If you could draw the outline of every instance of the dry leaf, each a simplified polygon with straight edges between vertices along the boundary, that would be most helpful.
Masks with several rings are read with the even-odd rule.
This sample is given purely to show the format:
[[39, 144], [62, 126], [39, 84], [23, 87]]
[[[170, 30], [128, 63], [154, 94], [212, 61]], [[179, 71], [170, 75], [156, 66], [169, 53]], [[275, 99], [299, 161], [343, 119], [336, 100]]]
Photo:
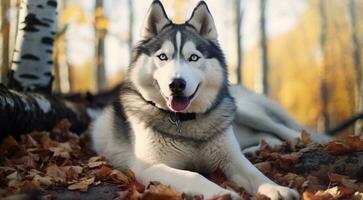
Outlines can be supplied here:
[[117, 183], [121, 183], [121, 184], [125, 183], [129, 183], [129, 178], [120, 171], [115, 169], [111, 172], [110, 176], [112, 179], [113, 180]]
[[346, 144], [342, 142], [336, 141], [331, 141], [333, 142], [329, 142], [325, 147], [325, 151], [329, 152], [330, 154], [337, 155], [347, 153], [354, 151], [354, 149]]
[[109, 176], [111, 173], [113, 169], [104, 165], [102, 167], [95, 172], [96, 179], [99, 180], [105, 179], [109, 178]]
[[90, 168], [95, 168], [100, 166], [106, 164], [106, 161], [94, 161], [96, 162], [91, 162], [86, 165]]
[[262, 162], [254, 164], [258, 169], [264, 173], [268, 173], [271, 172], [272, 168], [272, 163], [269, 161], [264, 161], [266, 162]]
[[88, 161], [89, 163], [98, 161], [102, 160], [102, 157], [100, 156], [95, 156], [91, 157]]
[[182, 194], [177, 192], [173, 189], [167, 186], [160, 184], [154, 185], [152, 183], [142, 196], [141, 199], [144, 200], [182, 200]]
[[40, 191], [42, 190], [38, 182], [34, 181], [30, 181], [26, 180], [22, 182], [20, 186], [20, 192], [23, 193], [28, 193], [36, 191]]
[[304, 145], [305, 144], [306, 145], [312, 143], [312, 141], [310, 137], [309, 133], [308, 133], [304, 130], [302, 130], [301, 135], [301, 139]]
[[56, 165], [54, 164], [51, 165], [46, 168], [46, 175], [52, 177], [57, 182], [64, 182], [66, 177], [66, 175], [64, 171]]
[[350, 136], [346, 138], [346, 143], [350, 146], [356, 151], [363, 151], [363, 139], [361, 137], [357, 136]]
[[78, 190], [82, 192], [86, 192], [88, 190], [88, 186], [92, 184], [93, 182], [94, 184], [95, 178], [93, 177], [89, 178], [87, 178], [82, 180], [79, 182], [68, 186], [68, 189], [71, 190]]

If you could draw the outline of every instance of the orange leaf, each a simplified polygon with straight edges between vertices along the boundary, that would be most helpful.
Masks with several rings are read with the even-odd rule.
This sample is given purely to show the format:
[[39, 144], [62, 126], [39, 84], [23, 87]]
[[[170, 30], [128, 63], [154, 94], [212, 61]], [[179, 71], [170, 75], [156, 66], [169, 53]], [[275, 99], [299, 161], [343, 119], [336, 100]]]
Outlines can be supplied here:
[[330, 142], [326, 145], [325, 150], [326, 151], [331, 154], [335, 155], [347, 153], [354, 151], [354, 149], [350, 146], [349, 146], [344, 143], [337, 141], [334, 141]]
[[101, 179], [105, 179], [109, 178], [110, 173], [111, 174], [112, 170], [113, 169], [104, 165], [102, 167], [95, 172], [96, 179], [101, 180]]
[[309, 133], [308, 133], [304, 130], [302, 130], [301, 135], [302, 142], [306, 145], [312, 143], [312, 141], [310, 137]]
[[350, 146], [356, 151], [363, 151], [363, 140], [358, 136], [350, 136], [346, 138], [346, 143]]
[[68, 189], [71, 190], [78, 190], [82, 192], [86, 192], [88, 190], [88, 186], [94, 183], [95, 178], [93, 177], [89, 178], [87, 178], [82, 180], [79, 182], [68, 186]]
[[162, 185], [163, 184], [151, 185], [153, 184], [149, 185], [149, 189], [145, 192], [141, 199], [144, 200], [182, 200], [182, 196], [181, 193], [176, 192], [176, 191], [168, 186]]

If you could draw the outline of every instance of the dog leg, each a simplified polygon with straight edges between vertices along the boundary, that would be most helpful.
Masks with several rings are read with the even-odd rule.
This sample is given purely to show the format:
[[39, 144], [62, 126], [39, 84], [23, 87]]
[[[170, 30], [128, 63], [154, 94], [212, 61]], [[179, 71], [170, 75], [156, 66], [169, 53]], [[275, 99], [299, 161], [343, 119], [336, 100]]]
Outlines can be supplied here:
[[288, 127], [283, 125], [284, 124], [277, 123], [275, 122], [264, 113], [262, 111], [258, 112], [258, 108], [255, 113], [253, 112], [249, 112], [248, 110], [244, 110], [239, 108], [235, 118], [239, 119], [237, 123], [241, 125], [243, 125], [259, 132], [271, 133], [279, 138], [284, 140], [286, 141], [290, 141], [294, 138], [299, 138], [300, 136], [300, 132], [289, 128]]
[[281, 200], [279, 199], [292, 200], [299, 199], [299, 194], [294, 190], [286, 187], [280, 186], [275, 183], [268, 178], [261, 172], [251, 163], [245, 157], [241, 152], [237, 141], [234, 136], [232, 128], [227, 131], [226, 141], [225, 142], [230, 145], [225, 149], [227, 151], [229, 162], [226, 162], [222, 168], [224, 172], [228, 179], [234, 182], [239, 185], [243, 186], [249, 193], [254, 194], [258, 193], [264, 195], [268, 197], [272, 200]]
[[181, 192], [194, 195], [201, 194], [207, 199], [217, 195], [230, 194], [233, 199], [242, 199], [237, 193], [223, 188], [210, 181], [201, 175], [197, 173], [185, 170], [181, 170], [174, 168], [168, 166], [164, 164], [158, 164], [149, 167], [136, 173], [138, 179], [145, 185], [149, 184], [150, 181], [157, 181], [170, 186]]

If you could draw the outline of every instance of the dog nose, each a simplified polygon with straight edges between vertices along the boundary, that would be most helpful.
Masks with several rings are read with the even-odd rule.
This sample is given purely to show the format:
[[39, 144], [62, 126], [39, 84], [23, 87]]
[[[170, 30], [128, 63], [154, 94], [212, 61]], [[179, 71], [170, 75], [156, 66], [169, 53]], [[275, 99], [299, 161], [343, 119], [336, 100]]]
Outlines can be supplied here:
[[179, 93], [184, 91], [186, 87], [186, 82], [185, 80], [180, 78], [175, 78], [177, 79], [173, 79], [173, 80], [169, 85], [170, 90], [174, 93]]

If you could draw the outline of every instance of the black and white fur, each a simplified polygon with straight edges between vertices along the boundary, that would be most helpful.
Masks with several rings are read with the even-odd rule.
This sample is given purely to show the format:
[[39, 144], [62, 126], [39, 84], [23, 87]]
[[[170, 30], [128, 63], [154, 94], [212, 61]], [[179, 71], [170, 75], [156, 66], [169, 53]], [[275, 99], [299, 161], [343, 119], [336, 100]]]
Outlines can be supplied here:
[[[217, 34], [213, 19], [205, 2], [200, 2], [194, 10], [190, 19], [183, 24], [174, 24], [168, 18], [161, 3], [154, 0], [147, 15], [142, 35], [142, 39], [135, 49], [128, 79], [122, 88], [120, 98], [104, 111], [93, 125], [92, 138], [94, 148], [99, 154], [104, 156], [115, 166], [122, 169], [129, 168], [135, 172], [137, 179], [146, 185], [151, 181], [157, 181], [170, 186], [181, 192], [194, 195], [201, 194], [206, 198], [229, 193], [235, 200], [240, 198], [235, 192], [222, 188], [199, 174], [211, 172], [219, 168], [224, 172], [228, 179], [243, 187], [251, 194], [261, 193], [273, 199], [298, 199], [299, 195], [295, 190], [278, 185], [266, 177], [245, 158], [240, 150], [259, 142], [260, 137], [273, 138], [269, 141], [289, 140], [299, 136], [299, 127], [277, 104], [266, 98], [251, 92], [240, 86], [229, 87], [227, 77], [227, 68], [223, 54], [217, 42]], [[183, 79], [185, 83], [183, 90], [177, 93], [171, 89], [171, 82], [176, 79]], [[177, 98], [183, 99], [181, 108], [172, 105]]]

